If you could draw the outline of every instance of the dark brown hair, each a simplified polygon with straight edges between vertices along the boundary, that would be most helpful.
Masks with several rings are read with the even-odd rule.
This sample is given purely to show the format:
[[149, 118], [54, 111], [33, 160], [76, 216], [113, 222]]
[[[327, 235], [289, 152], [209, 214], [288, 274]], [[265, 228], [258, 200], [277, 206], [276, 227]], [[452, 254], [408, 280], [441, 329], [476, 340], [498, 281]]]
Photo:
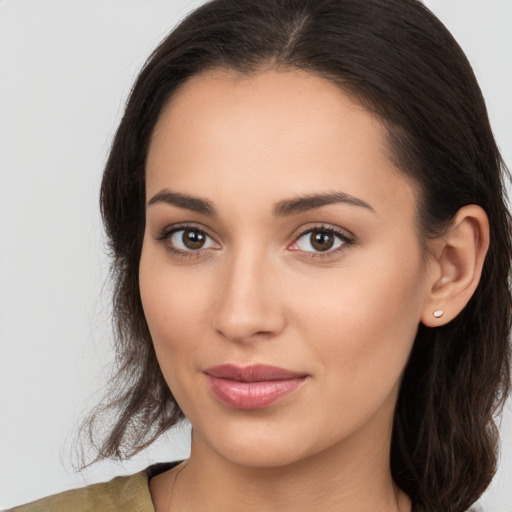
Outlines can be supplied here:
[[194, 11], [157, 47], [143, 68], [131, 92], [106, 165], [101, 190], [101, 209], [113, 257], [114, 311], [119, 369], [107, 401], [88, 422], [90, 434], [104, 413], [115, 412], [114, 424], [98, 446], [98, 458], [129, 456], [144, 448], [183, 417], [159, 369], [141, 304], [138, 281], [138, 268], [145, 222], [145, 163], [150, 137], [162, 108], [189, 78], [212, 68], [224, 68], [251, 75], [264, 66], [302, 69], [332, 81], [380, 118], [387, 129], [390, 153], [397, 167], [418, 185], [420, 193], [418, 219], [424, 241], [441, 234], [461, 206], [477, 203], [488, 213], [492, 240], [479, 286], [465, 309], [451, 323], [435, 329], [420, 326], [404, 376], [396, 409], [391, 451], [391, 469], [396, 484], [412, 498], [416, 511], [457, 512], [466, 510], [488, 486], [495, 471], [498, 433], [493, 418], [502, 406], [510, 387], [510, 357], [509, 334], [511, 311], [509, 269], [511, 254], [510, 223], [502, 182], [505, 169], [491, 131], [484, 101], [468, 60], [449, 32], [423, 4], [415, 0], [213, 0]]

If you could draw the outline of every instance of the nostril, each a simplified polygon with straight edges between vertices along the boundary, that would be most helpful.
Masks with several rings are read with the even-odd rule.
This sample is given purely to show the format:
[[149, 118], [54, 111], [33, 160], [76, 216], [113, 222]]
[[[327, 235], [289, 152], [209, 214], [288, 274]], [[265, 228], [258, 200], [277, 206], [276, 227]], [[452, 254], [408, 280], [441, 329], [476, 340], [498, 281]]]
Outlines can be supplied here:
[[281, 333], [286, 323], [284, 316], [280, 310], [276, 308], [272, 311], [268, 308], [264, 309], [240, 312], [237, 314], [227, 314], [226, 310], [219, 309], [212, 319], [212, 328], [225, 338], [237, 342], [247, 342], [271, 339]]

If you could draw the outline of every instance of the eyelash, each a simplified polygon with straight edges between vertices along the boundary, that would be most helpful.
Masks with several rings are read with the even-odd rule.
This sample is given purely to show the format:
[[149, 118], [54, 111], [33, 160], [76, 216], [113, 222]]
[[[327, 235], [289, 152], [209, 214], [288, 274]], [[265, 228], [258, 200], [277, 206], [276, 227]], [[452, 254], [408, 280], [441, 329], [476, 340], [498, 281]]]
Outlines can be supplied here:
[[[342, 242], [341, 245], [333, 250], [328, 250], [324, 252], [302, 251], [308, 255], [306, 257], [314, 259], [330, 259], [336, 256], [350, 246], [355, 244], [355, 237], [345, 231], [333, 226], [322, 224], [308, 228], [298, 233], [292, 245], [296, 244], [300, 239], [309, 234], [315, 232], [325, 233], [333, 236]], [[156, 237], [156, 240], [164, 244], [165, 248], [172, 254], [182, 259], [187, 258], [199, 258], [210, 248], [185, 251], [177, 248], [167, 243], [174, 234], [181, 231], [192, 230], [199, 232], [214, 240], [204, 229], [193, 224], [185, 224], [170, 227], [164, 230]], [[290, 249], [294, 251], [300, 251], [300, 249]]]
[[[304, 251], [307, 255], [308, 258], [317, 259], [331, 259], [338, 256], [343, 251], [355, 244], [355, 238], [351, 233], [350, 235], [345, 231], [333, 226], [322, 224], [320, 224], [301, 231], [296, 237], [292, 245], [295, 245], [300, 239], [313, 232], [326, 233], [338, 239], [342, 242], [340, 246], [334, 249], [328, 250], [324, 252], [320, 251], [317, 252], [313, 251]], [[299, 251], [301, 249], [293, 249]]]
[[209, 238], [213, 240], [213, 237], [208, 234], [208, 232], [196, 225], [192, 224], [183, 224], [164, 229], [156, 238], [156, 240], [162, 243], [171, 254], [180, 258], [181, 259], [189, 258], [189, 259], [201, 257], [204, 251], [209, 249], [188, 250], [186, 251], [174, 247], [168, 242], [174, 234], [181, 231], [192, 230], [205, 235]]

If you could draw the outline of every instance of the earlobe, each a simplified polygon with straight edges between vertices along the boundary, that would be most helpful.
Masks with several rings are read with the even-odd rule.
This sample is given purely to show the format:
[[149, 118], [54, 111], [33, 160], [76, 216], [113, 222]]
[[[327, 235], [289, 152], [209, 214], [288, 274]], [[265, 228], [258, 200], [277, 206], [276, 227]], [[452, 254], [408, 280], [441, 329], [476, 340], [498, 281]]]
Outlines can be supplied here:
[[485, 258], [489, 245], [489, 225], [487, 216], [484, 210], [476, 205], [466, 205], [458, 211], [448, 229], [442, 236], [433, 243], [433, 254], [429, 266], [429, 272], [430, 278], [427, 284], [427, 296], [425, 301], [421, 319], [422, 323], [430, 327], [435, 327], [448, 323], [459, 314], [471, 298], [479, 283]]

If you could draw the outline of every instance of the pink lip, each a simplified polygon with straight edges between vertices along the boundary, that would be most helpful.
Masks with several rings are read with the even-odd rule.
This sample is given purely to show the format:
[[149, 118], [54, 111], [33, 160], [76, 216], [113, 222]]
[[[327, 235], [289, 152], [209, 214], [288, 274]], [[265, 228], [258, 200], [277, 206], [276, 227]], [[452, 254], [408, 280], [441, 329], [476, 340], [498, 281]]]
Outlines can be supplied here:
[[277, 367], [266, 365], [253, 365], [246, 367], [242, 367], [231, 364], [224, 364], [208, 368], [204, 370], [213, 393], [225, 406], [241, 409], [261, 409], [272, 404], [296, 390], [306, 379], [308, 375], [303, 373], [294, 372]]

